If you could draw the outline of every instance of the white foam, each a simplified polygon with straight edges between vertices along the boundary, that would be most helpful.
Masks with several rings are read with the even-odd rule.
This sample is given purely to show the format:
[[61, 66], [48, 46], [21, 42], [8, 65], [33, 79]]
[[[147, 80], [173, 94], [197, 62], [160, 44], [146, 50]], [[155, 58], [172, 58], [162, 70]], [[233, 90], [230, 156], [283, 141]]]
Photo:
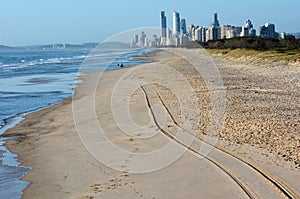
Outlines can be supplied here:
[[46, 59], [40, 59], [31, 61], [21, 60], [20, 63], [4, 64], [1, 61], [0, 64], [0, 68], [3, 69], [7, 70], [20, 69], [25, 68], [31, 66], [37, 66], [47, 64], [58, 64], [63, 62], [67, 60], [82, 60], [86, 58], [88, 56], [84, 55], [77, 55], [79, 56], [65, 57], [55, 58], [51, 58], [44, 60]]

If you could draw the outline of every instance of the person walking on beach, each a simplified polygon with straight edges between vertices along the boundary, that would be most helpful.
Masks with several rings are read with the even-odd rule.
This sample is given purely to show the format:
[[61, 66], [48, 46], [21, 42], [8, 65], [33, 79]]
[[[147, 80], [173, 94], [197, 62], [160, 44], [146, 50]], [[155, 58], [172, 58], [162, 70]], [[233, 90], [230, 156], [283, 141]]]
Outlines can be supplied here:
[[122, 62], [121, 64], [117, 64], [117, 66], [119, 66], [121, 68], [125, 67], [124, 66]]

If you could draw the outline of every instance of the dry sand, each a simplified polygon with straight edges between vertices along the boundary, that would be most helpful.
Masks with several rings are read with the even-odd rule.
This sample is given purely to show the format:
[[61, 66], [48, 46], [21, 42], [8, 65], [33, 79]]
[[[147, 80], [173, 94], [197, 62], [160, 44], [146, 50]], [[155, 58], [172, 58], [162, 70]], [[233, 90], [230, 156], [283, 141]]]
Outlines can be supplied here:
[[[157, 171], [141, 174], [132, 174], [111, 169], [93, 157], [83, 145], [78, 136], [74, 122], [72, 108], [72, 100], [68, 99], [62, 103], [31, 114], [26, 116], [23, 122], [7, 132], [5, 136], [19, 135], [24, 137], [8, 142], [7, 145], [10, 150], [20, 155], [19, 158], [23, 165], [32, 167], [33, 171], [23, 178], [33, 183], [24, 191], [24, 198], [200, 198], [242, 198], [247, 196], [223, 172], [209, 162], [190, 153], [186, 153], [175, 162], [167, 167]], [[227, 119], [218, 144], [249, 158], [276, 174], [300, 193], [299, 180], [300, 176], [299, 165], [299, 117], [299, 81], [300, 77], [299, 68], [295, 67], [283, 67], [271, 68], [255, 66], [243, 66], [225, 63], [219, 59], [216, 63], [222, 75], [227, 92]], [[157, 134], [150, 140], [139, 140], [124, 134], [115, 123], [113, 114], [111, 110], [111, 101], [110, 97], [117, 81], [123, 76], [134, 79], [142, 79], [149, 78], [155, 80], [162, 79], [167, 82], [174, 82], [178, 80], [163, 69], [159, 71], [153, 63], [148, 68], [137, 66], [120, 70], [101, 73], [89, 73], [82, 77], [83, 81], [76, 90], [75, 101], [82, 103], [89, 99], [93, 99], [93, 85], [97, 83], [99, 75], [102, 75], [101, 83], [97, 87], [95, 95], [95, 115], [101, 126], [106, 130], [106, 136], [116, 145], [131, 152], [147, 152], [156, 150], [168, 143], [168, 139], [161, 135], [150, 118], [149, 111], [144, 97], [139, 89], [127, 97], [132, 118], [137, 124], [143, 125], [148, 124], [148, 128]], [[190, 127], [205, 133], [208, 127], [210, 115], [209, 100], [209, 93], [204, 81], [189, 64], [183, 59], [165, 52], [151, 54], [152, 59], [174, 68], [185, 76], [197, 94], [201, 119], [199, 124], [192, 120]], [[179, 105], [175, 97], [167, 88], [153, 84], [161, 92], [163, 98], [174, 114], [180, 119]], [[95, 118], [87, 114], [81, 124], [88, 125]], [[129, 156], [123, 163], [124, 168], [129, 167], [131, 161]], [[108, 151], [107, 156], [113, 155]]]
[[219, 59], [216, 63], [220, 69], [227, 89], [227, 99], [228, 115], [224, 131], [222, 133], [222, 138], [233, 143], [254, 145], [279, 155], [286, 160], [294, 163], [299, 169], [300, 165], [300, 131], [299, 127], [300, 123], [300, 65], [276, 65], [278, 66], [264, 64], [260, 65], [247, 65], [234, 62], [229, 63]]

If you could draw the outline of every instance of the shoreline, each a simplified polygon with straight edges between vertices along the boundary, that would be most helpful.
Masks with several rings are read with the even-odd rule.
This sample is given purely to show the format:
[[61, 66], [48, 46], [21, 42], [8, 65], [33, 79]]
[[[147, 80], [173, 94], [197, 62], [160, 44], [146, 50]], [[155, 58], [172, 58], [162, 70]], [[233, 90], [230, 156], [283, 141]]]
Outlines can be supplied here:
[[[44, 191], [54, 193], [61, 197], [82, 198], [93, 195], [98, 196], [102, 193], [107, 196], [113, 193], [104, 189], [99, 192], [88, 186], [93, 182], [101, 181], [97, 178], [102, 177], [110, 182], [112, 176], [118, 176], [118, 172], [112, 170], [102, 165], [97, 161], [81, 147], [81, 143], [76, 134], [74, 134], [72, 124], [73, 120], [65, 117], [69, 115], [70, 107], [72, 104], [72, 97], [64, 100], [60, 103], [30, 114], [25, 116], [23, 121], [15, 127], [6, 132], [7, 136], [16, 135], [14, 131], [22, 130], [24, 137], [14, 141], [6, 142], [10, 151], [19, 155], [19, 161], [25, 164], [33, 160], [35, 165], [41, 165], [32, 169], [35, 174], [31, 173], [23, 178], [29, 182], [31, 178], [34, 187], [29, 186], [25, 191], [25, 198]], [[78, 89], [73, 96], [75, 100], [83, 98], [85, 94], [79, 93], [91, 79], [100, 73], [90, 73], [81, 76], [85, 81], [81, 82], [74, 90]], [[140, 67], [137, 65], [114, 71], [108, 71], [102, 72], [107, 79], [107, 86], [110, 86], [109, 81], [123, 74], [130, 69]], [[220, 141], [222, 145], [230, 145], [227, 147], [234, 151], [238, 149], [244, 154], [246, 149], [251, 149], [250, 155], [257, 152], [252, 146], [244, 147]], [[51, 161], [57, 161], [58, 165], [56, 169], [61, 166], [65, 166], [66, 169], [55, 170], [41, 160], [47, 161], [47, 155], [42, 155], [41, 152], [45, 153], [48, 150], [42, 149], [43, 146], [50, 150], [47, 152]], [[79, 172], [77, 166], [86, 168], [82, 172], [88, 175], [87, 179], [84, 179], [73, 172]], [[49, 185], [45, 184], [40, 185], [35, 181], [42, 182], [41, 177], [45, 178], [52, 175], [54, 179], [49, 181]], [[58, 126], [51, 129], [39, 129], [44, 125], [39, 123]], [[117, 187], [113, 190], [125, 192], [131, 196], [128, 192], [129, 188], [124, 184], [120, 187], [126, 187], [122, 191]], [[260, 161], [264, 161], [268, 162], [270, 158], [263, 158], [265, 155], [259, 155], [253, 159], [261, 159]], [[157, 57], [161, 53], [153, 53], [154, 59], [161, 60], [163, 56]], [[26, 148], [34, 151], [34, 155], [22, 148], [19, 144]], [[63, 161], [73, 160], [75, 165], [70, 165]], [[105, 93], [96, 93], [96, 97], [102, 96], [105, 97]], [[51, 153], [55, 153], [65, 159], [60, 159]], [[108, 186], [116, 183], [110, 183], [106, 182]], [[52, 143], [58, 148], [53, 149]], [[75, 157], [69, 156], [75, 152]], [[87, 183], [82, 189], [82, 183]], [[109, 87], [104, 91], [110, 92]], [[299, 174], [297, 168], [294, 173]], [[72, 152], [70, 151], [76, 148], [76, 151]], [[77, 159], [81, 156], [83, 160]], [[28, 156], [32, 156], [30, 161]], [[289, 173], [287, 178], [291, 178]], [[76, 185], [72, 185], [73, 180]], [[32, 193], [28, 193], [30, 188]], [[29, 131], [33, 128], [34, 132]], [[41, 150], [37, 153], [36, 149]], [[93, 171], [88, 172], [89, 168]], [[138, 181], [136, 176], [133, 178]], [[93, 176], [93, 173], [99, 176]], [[107, 176], [105, 173], [111, 173]], [[274, 166], [277, 170], [282, 171]], [[102, 117], [102, 114], [97, 113]], [[284, 165], [284, 162], [279, 163]], [[50, 126], [43, 126], [46, 128]], [[101, 175], [96, 172], [102, 173]], [[272, 156], [271, 158], [277, 158]], [[20, 154], [18, 153], [24, 151]]]
[[[65, 103], [65, 101], [72, 100], [72, 99], [76, 93], [75, 92], [78, 85], [82, 83], [80, 78], [90, 72], [82, 72], [78, 71], [75, 80], [72, 91], [72, 95], [66, 98], [54, 103], [43, 106], [27, 112], [23, 112], [11, 117], [4, 119], [0, 131], [0, 137], [1, 145], [3, 149], [3, 154], [6, 154], [3, 158], [3, 166], [15, 167], [16, 169], [21, 168], [26, 168], [30, 170], [24, 174], [21, 178], [15, 179], [21, 181], [21, 185], [15, 185], [21, 187], [23, 183], [24, 184], [29, 183], [24, 190], [19, 194], [22, 196], [24, 192], [32, 182], [28, 180], [24, 181], [23, 178], [31, 172], [33, 168], [29, 165], [24, 166], [22, 158], [18, 152], [8, 146], [10, 141], [11, 142], [21, 139], [24, 139], [25, 135], [22, 135], [17, 132], [13, 134], [8, 134], [7, 132], [19, 125], [27, 119], [30, 115], [44, 110], [45, 109], [54, 109], [55, 107]], [[132, 67], [140, 64], [138, 63], [133, 64], [131, 60], [129, 65], [124, 68]], [[142, 52], [143, 54], [146, 52]]]

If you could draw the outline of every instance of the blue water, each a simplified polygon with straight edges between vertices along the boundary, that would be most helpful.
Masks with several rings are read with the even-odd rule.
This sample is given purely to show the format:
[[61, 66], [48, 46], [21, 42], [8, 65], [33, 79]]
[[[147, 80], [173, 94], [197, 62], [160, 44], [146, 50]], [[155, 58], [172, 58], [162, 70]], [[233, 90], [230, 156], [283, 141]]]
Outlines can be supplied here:
[[[8, 151], [4, 144], [7, 140], [16, 138], [5, 138], [1, 136], [5, 131], [21, 121], [23, 115], [44, 108], [50, 105], [58, 103], [74, 94], [73, 88], [77, 83], [78, 71], [83, 72], [110, 70], [118, 69], [118, 64], [123, 63], [125, 67], [137, 64], [149, 62], [145, 60], [136, 60], [135, 57], [141, 56], [150, 50], [114, 49], [99, 49], [92, 53], [88, 50], [58, 50], [36, 51], [0, 52], [0, 198], [22, 198], [22, 192], [30, 183], [19, 179], [30, 172], [31, 168], [21, 166], [17, 160], [17, 156]], [[79, 67], [86, 62], [84, 69]]]

